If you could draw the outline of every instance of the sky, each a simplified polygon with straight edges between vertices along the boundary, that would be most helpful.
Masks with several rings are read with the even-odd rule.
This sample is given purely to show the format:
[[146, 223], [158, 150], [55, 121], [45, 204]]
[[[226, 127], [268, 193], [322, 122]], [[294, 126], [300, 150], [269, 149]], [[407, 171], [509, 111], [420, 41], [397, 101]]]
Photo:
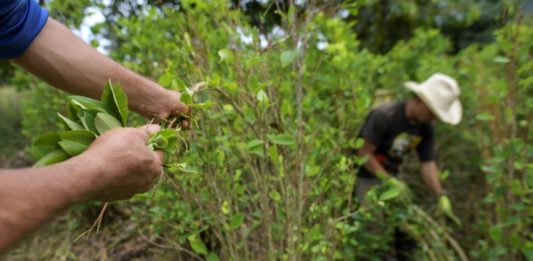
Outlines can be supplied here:
[[[103, 15], [98, 8], [90, 7], [85, 11], [90, 14], [84, 19], [79, 29], [74, 29], [73, 32], [78, 36], [88, 43], [96, 37], [92, 32], [90, 28], [96, 24], [106, 21]], [[97, 38], [100, 45], [97, 49], [102, 53], [107, 54], [105, 48], [109, 43], [108, 39], [101, 38]]]

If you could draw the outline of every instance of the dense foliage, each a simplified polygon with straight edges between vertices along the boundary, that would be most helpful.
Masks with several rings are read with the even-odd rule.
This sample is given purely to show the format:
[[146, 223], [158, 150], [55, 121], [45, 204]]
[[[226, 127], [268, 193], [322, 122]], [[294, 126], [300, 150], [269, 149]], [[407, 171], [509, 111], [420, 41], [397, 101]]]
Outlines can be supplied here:
[[[226, 0], [204, 1], [186, 0], [171, 4], [162, 3], [135, 6], [135, 15], [115, 13], [112, 22], [95, 25], [92, 31], [111, 40], [110, 55], [131, 69], [158, 80], [164, 87], [188, 92], [194, 104], [194, 128], [184, 136], [187, 146], [176, 155], [177, 165], [169, 166], [165, 180], [150, 194], [137, 197], [131, 209], [133, 222], [138, 222], [144, 234], [184, 259], [231, 260], [379, 260], [379, 253], [388, 251], [396, 225], [405, 227], [418, 242], [417, 260], [521, 260], [533, 258], [532, 218], [533, 168], [532, 126], [533, 98], [533, 31], [530, 17], [520, 13], [515, 2], [498, 3], [506, 16], [499, 21], [502, 25], [481, 42], [458, 48], [457, 39], [449, 39], [430, 18], [419, 15], [420, 10], [429, 10], [428, 14], [440, 13], [424, 1], [403, 1], [393, 12], [406, 12], [413, 18], [410, 32], [385, 42], [386, 32], [380, 35], [371, 28], [362, 32], [358, 21], [375, 24], [364, 12], [379, 7], [377, 1], [299, 1], [295, 4], [268, 2], [262, 8], [279, 11], [266, 30]], [[407, 205], [397, 201], [387, 183], [369, 194], [369, 206], [363, 207], [351, 196], [356, 179], [352, 165], [365, 161], [352, 152], [363, 144], [355, 135], [371, 106], [386, 100], [408, 97], [401, 84], [408, 80], [422, 81], [435, 72], [447, 73], [459, 81], [465, 116], [458, 128], [437, 124], [438, 161], [443, 181], [463, 226], [448, 222], [435, 211], [436, 200], [420, 184], [415, 161], [403, 170], [415, 193], [415, 201]], [[55, 114], [43, 115], [43, 111], [63, 111], [62, 95], [34, 85], [27, 96], [32, 102], [24, 105], [23, 132], [31, 138], [56, 127]], [[109, 11], [108, 6], [97, 1], [63, 1], [50, 3], [59, 14], [70, 13], [71, 6], [62, 2]], [[463, 27], [470, 26], [483, 16], [476, 4], [464, 9], [471, 14]], [[36, 81], [17, 71], [11, 82], [18, 86], [33, 86]], [[79, 25], [84, 15], [81, 8], [74, 8], [76, 12], [66, 18], [74, 25]], [[448, 20], [448, 26], [462, 26]], [[435, 1], [442, 4], [456, 1]]]

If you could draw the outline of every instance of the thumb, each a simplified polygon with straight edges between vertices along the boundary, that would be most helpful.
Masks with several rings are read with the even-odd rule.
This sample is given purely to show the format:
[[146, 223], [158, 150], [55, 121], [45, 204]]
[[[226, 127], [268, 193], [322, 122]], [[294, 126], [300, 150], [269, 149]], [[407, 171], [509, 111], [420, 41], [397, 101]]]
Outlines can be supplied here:
[[147, 124], [149, 125], [145, 125], [138, 128], [145, 139], [147, 139], [153, 135], [154, 134], [158, 133], [161, 129], [161, 128], [159, 125], [155, 124]]

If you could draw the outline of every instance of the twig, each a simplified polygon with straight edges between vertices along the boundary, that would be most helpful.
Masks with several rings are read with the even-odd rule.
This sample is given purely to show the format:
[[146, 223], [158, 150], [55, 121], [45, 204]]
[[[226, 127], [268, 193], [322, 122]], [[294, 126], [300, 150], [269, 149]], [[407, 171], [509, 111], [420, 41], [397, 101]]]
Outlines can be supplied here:
[[83, 237], [87, 235], [88, 238], [90, 234], [96, 227], [96, 233], [98, 233], [99, 229], [103, 219], [104, 214], [108, 206], [108, 202], [106, 202], [103, 206], [97, 218], [92, 225], [88, 230], [84, 232], [75, 239], [74, 239], [73, 243], [75, 243]]

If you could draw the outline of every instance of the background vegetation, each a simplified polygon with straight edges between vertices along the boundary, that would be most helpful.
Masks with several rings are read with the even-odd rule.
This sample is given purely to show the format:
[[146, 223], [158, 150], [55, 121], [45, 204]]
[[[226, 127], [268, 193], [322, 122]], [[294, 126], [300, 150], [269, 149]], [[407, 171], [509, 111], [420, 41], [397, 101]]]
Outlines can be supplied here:
[[[183, 90], [204, 81], [206, 85], [195, 95], [195, 127], [184, 136], [188, 146], [177, 157], [184, 172], [171, 169], [156, 189], [131, 201], [112, 205], [100, 234], [76, 244], [71, 241], [86, 229], [99, 210], [94, 204], [75, 209], [10, 253], [8, 259], [115, 259], [149, 258], [156, 260], [378, 260], [389, 251], [393, 224], [407, 228], [418, 242], [417, 260], [533, 260], [532, 216], [533, 156], [532, 138], [533, 86], [532, 1], [471, 0], [467, 1], [380, 0], [354, 1], [139, 1], [55, 0], [48, 3], [52, 16], [75, 28], [80, 26], [90, 11], [103, 13], [106, 21], [92, 26], [91, 44], [102, 47], [112, 57], [135, 71], [159, 81], [164, 87]], [[435, 72], [446, 73], [456, 78], [461, 86], [464, 120], [457, 128], [437, 123], [438, 164], [442, 170], [441, 177], [463, 226], [457, 226], [442, 218], [436, 210], [436, 200], [422, 184], [413, 158], [403, 171], [416, 197], [412, 204], [404, 205], [389, 197], [390, 189], [383, 186], [370, 193], [370, 207], [361, 207], [351, 195], [356, 179], [352, 166], [361, 160], [352, 152], [362, 144], [355, 135], [370, 108], [383, 100], [407, 97], [402, 84], [406, 80], [422, 81]], [[19, 93], [5, 87], [0, 90], [1, 138], [1, 150], [3, 166], [34, 137], [47, 131], [57, 129], [55, 112], [64, 110], [64, 95], [5, 62], [0, 67], [3, 84], [25, 91]], [[387, 225], [376, 222], [383, 216]]]

